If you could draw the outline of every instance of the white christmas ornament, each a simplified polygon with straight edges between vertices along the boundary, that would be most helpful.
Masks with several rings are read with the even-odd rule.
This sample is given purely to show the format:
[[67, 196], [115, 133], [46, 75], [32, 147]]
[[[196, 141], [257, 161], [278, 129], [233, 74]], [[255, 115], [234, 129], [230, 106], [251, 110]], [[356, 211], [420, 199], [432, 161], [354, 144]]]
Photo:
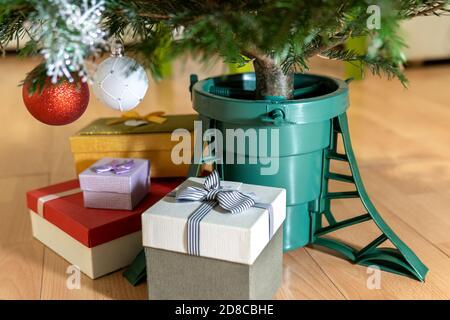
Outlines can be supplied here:
[[116, 110], [127, 111], [137, 106], [143, 99], [148, 88], [148, 78], [144, 68], [133, 59], [125, 56], [117, 55], [113, 55], [104, 61], [99, 65], [94, 77], [93, 91], [96, 97], [106, 105]]

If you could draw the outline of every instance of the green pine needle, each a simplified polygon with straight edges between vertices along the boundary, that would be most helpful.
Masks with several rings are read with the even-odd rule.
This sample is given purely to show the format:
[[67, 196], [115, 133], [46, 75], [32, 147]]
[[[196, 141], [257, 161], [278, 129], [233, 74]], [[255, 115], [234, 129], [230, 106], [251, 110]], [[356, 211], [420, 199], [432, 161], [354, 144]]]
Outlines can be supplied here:
[[[211, 0], [207, 1], [193, 0], [157, 1], [137, 0], [105, 0], [105, 9], [103, 13], [102, 26], [110, 38], [127, 39], [127, 54], [131, 54], [147, 67], [156, 79], [163, 76], [162, 66], [178, 56], [188, 52], [202, 62], [209, 63], [219, 57], [226, 62], [232, 62], [242, 66], [256, 59], [269, 60], [286, 73], [295, 71], [302, 72], [308, 70], [309, 59], [318, 54], [345, 61], [359, 61], [376, 75], [386, 74], [388, 78], [398, 78], [405, 86], [407, 81], [400, 68], [404, 61], [403, 52], [405, 44], [398, 32], [401, 21], [420, 15], [444, 15], [449, 13], [449, 0], [372, 0], [328, 0], [318, 1], [296, 0], [233, 0], [227, 1]], [[38, 25], [36, 10], [49, 4], [51, 0], [0, 0], [0, 49], [32, 32], [32, 25]], [[364, 35], [371, 41], [367, 55], [336, 49], [349, 38]], [[369, 5], [378, 5], [381, 11], [381, 29], [370, 30], [367, 26], [367, 21], [371, 14], [367, 9]], [[31, 39], [20, 51], [22, 56], [38, 55], [42, 47], [41, 39]], [[83, 0], [67, 0], [80, 5]], [[38, 76], [36, 82], [41, 83], [42, 79]]]

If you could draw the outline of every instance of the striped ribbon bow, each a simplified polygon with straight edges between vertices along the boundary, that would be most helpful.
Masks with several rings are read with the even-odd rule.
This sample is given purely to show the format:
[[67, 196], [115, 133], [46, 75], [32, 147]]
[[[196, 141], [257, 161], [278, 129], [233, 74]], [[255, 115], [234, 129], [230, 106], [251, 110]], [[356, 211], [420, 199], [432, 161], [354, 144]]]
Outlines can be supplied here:
[[199, 201], [203, 203], [189, 216], [187, 221], [188, 233], [188, 254], [200, 256], [200, 223], [205, 216], [217, 205], [232, 214], [238, 214], [252, 207], [257, 207], [268, 210], [269, 214], [269, 240], [273, 235], [273, 209], [271, 204], [259, 203], [250, 195], [237, 190], [225, 189], [220, 185], [220, 179], [217, 170], [216, 170], [206, 177], [203, 187], [190, 186], [178, 191], [175, 196], [177, 201]]

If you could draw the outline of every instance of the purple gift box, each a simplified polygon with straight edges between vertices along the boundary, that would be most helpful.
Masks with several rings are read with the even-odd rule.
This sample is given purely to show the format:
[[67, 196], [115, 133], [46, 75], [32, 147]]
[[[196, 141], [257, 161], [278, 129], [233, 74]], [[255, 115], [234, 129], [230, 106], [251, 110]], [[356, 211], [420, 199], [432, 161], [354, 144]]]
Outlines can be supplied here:
[[124, 210], [131, 210], [146, 196], [149, 191], [149, 178], [150, 164], [148, 160], [140, 159], [116, 158], [103, 158], [84, 171], [79, 175], [80, 187], [83, 192], [84, 203], [85, 207]]

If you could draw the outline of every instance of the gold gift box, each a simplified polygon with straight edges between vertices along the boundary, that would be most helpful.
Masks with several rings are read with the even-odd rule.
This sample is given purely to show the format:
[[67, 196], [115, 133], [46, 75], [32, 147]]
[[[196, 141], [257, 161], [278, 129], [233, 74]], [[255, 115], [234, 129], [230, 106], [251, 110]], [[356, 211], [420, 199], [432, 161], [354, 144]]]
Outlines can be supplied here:
[[105, 157], [120, 158], [141, 158], [151, 160], [151, 177], [165, 177], [186, 176], [189, 168], [189, 164], [174, 164], [171, 159], [171, 154], [172, 148], [180, 141], [171, 141], [171, 133], [176, 129], [183, 128], [188, 130], [191, 134], [191, 154], [192, 154], [194, 139], [193, 135], [194, 127], [194, 121], [198, 119], [198, 115], [166, 115], [164, 123], [156, 123], [150, 122], [146, 124], [135, 126], [126, 125], [124, 121], [117, 121], [119, 118], [101, 118], [96, 120], [86, 127], [70, 138], [71, 149], [74, 157], [77, 174], [85, 170], [98, 160]]

